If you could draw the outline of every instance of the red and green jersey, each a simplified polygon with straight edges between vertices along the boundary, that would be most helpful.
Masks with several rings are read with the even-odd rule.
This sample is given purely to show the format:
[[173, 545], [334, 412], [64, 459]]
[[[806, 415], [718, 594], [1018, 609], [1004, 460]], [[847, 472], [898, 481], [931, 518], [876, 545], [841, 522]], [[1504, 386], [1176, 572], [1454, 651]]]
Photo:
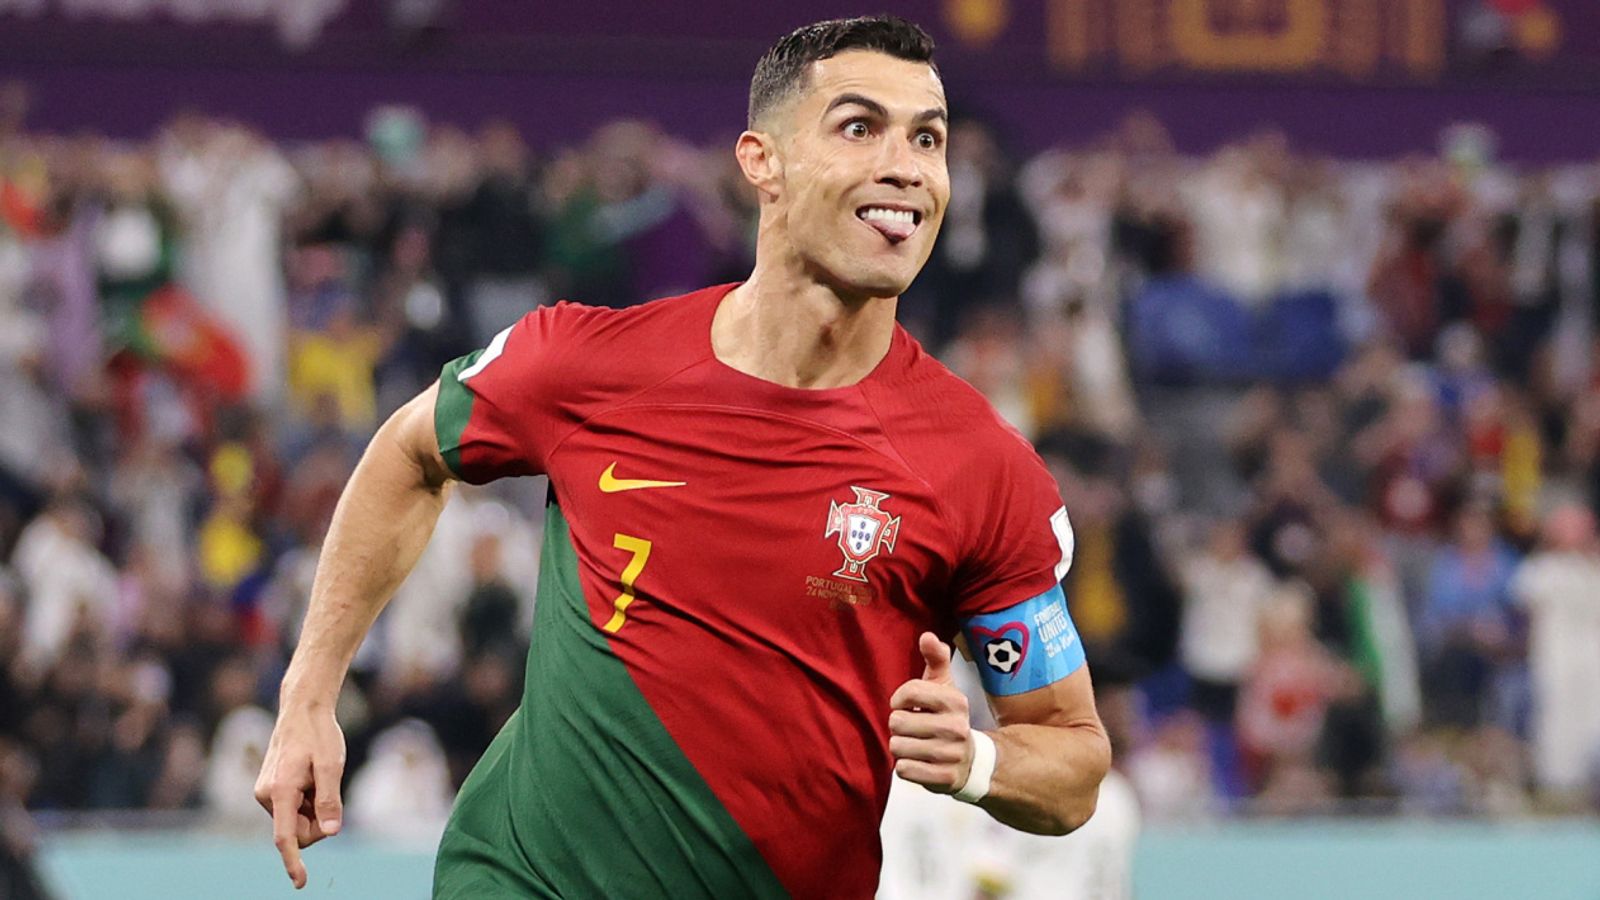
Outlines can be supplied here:
[[[524, 703], [465, 784], [441, 846], [434, 887], [437, 897], [871, 897], [881, 867], [878, 827], [893, 770], [887, 738], [888, 700], [899, 684], [922, 673], [917, 634], [930, 629], [948, 637], [969, 621], [1004, 645], [988, 676], [1015, 678], [1031, 638], [1017, 604], [1055, 596], [1071, 543], [1056, 486], [1031, 448], [980, 397], [898, 328], [885, 359], [858, 385], [826, 390], [793, 389], [757, 379], [721, 364], [710, 347], [711, 320], [729, 285], [622, 311], [562, 303], [533, 311], [482, 350], [445, 367], [435, 411], [440, 448], [452, 471], [469, 483], [544, 472], [552, 482]], [[1031, 639], [1040, 659], [1069, 642], [1054, 624]]]

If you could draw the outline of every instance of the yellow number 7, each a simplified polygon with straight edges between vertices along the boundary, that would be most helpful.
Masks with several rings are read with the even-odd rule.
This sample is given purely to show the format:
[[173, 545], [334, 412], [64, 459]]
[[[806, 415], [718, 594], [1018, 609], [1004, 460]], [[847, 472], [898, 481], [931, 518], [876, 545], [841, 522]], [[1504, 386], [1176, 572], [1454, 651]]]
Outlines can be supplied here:
[[616, 633], [626, 622], [625, 610], [635, 599], [635, 583], [648, 561], [652, 546], [649, 540], [618, 533], [614, 535], [614, 548], [630, 551], [634, 555], [621, 574], [623, 592], [613, 600], [614, 612], [610, 619], [603, 627], [608, 633]]

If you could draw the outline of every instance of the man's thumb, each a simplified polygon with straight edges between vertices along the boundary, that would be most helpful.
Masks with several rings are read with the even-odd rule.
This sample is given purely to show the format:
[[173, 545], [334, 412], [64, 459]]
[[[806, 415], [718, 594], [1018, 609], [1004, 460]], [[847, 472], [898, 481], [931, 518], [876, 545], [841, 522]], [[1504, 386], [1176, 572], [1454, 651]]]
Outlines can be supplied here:
[[951, 670], [951, 648], [931, 632], [923, 632], [919, 639], [919, 650], [925, 662], [924, 680], [945, 683], [952, 683]]
[[341, 784], [342, 767], [333, 765], [314, 765], [314, 786], [315, 796], [314, 811], [318, 819], [321, 830], [327, 835], [337, 834], [342, 824], [342, 803], [340, 790]]

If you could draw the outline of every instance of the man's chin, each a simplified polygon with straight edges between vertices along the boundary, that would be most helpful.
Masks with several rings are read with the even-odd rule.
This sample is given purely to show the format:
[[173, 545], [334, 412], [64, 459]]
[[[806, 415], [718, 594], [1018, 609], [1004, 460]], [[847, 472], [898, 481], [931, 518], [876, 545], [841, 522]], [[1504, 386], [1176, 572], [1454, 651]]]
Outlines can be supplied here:
[[865, 298], [884, 298], [897, 297], [909, 287], [916, 273], [908, 275], [902, 273], [880, 272], [857, 272], [835, 279], [835, 286], [842, 295]]

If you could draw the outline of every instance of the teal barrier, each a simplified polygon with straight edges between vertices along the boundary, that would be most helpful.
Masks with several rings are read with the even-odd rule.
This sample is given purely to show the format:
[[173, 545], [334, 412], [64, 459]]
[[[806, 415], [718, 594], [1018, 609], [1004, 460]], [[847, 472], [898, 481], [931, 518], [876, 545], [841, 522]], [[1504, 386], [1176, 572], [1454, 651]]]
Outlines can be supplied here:
[[1358, 821], [1229, 823], [1200, 830], [1149, 829], [1141, 837], [1135, 868], [1137, 895], [1142, 900], [1212, 900], [1526, 900], [1600, 900], [1600, 823], [1589, 821], [1505, 823]]
[[[1522, 900], [1600, 900], [1600, 823], [1591, 821], [1535, 822], [1507, 824], [1383, 821], [1221, 823], [1196, 829], [1150, 828], [1142, 837], [1134, 869], [1139, 900], [1349, 900]], [[345, 835], [307, 852], [310, 881], [305, 892], [293, 892], [268, 837], [249, 839], [185, 831], [153, 832], [88, 831], [53, 833], [42, 844], [40, 861], [45, 877], [63, 900], [275, 900], [326, 898], [426, 899], [432, 863], [432, 849], [419, 842], [401, 846]]]
[[429, 897], [433, 859], [432, 847], [417, 844], [397, 845], [346, 835], [308, 850], [305, 857], [309, 876], [305, 890], [294, 891], [268, 833], [256, 839], [184, 831], [154, 832], [89, 831], [57, 833], [41, 844], [39, 860], [42, 875], [61, 900], [288, 900], [322, 900], [326, 898], [383, 898], [387, 900], [425, 900]]

